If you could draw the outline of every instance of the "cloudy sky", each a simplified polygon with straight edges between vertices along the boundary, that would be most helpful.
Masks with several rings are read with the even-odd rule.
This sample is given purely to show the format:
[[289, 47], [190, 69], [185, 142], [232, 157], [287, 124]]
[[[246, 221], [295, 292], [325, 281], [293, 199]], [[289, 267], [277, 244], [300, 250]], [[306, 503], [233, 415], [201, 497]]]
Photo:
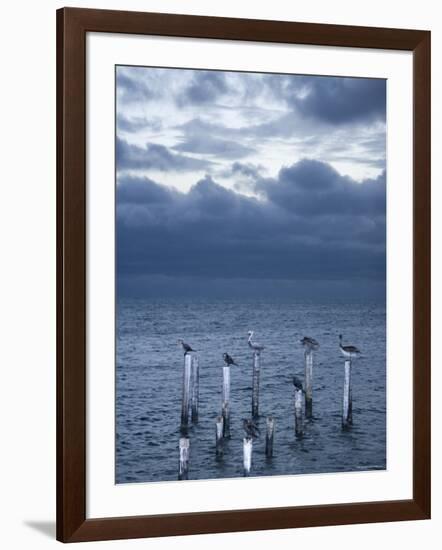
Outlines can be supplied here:
[[384, 299], [385, 284], [386, 84], [384, 80], [118, 66], [116, 72], [117, 265], [118, 291], [123, 294], [149, 296], [252, 297], [258, 293], [264, 297], [300, 298], [310, 294], [321, 298]]

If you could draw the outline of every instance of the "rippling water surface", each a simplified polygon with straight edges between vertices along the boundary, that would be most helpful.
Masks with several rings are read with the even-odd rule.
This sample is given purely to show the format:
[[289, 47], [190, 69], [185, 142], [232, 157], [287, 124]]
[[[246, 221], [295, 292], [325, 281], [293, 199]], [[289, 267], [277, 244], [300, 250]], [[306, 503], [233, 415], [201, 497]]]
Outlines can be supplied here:
[[[181, 337], [198, 351], [200, 370], [200, 392], [199, 423], [190, 429], [190, 480], [242, 476], [242, 419], [250, 416], [251, 402], [252, 357], [247, 345], [247, 330], [255, 330], [255, 339], [266, 346], [261, 359], [260, 414], [259, 425], [263, 434], [254, 442], [252, 472], [253, 476], [298, 474], [381, 469], [386, 468], [386, 384], [385, 307], [371, 304], [354, 304], [320, 305], [292, 303], [189, 302], [120, 300], [117, 313], [116, 428], [116, 483], [177, 480], [182, 388], [183, 354], [176, 342]], [[303, 351], [298, 342], [304, 334], [316, 338], [322, 347], [315, 353], [313, 419], [307, 422], [304, 439], [296, 440], [294, 433], [294, 401], [292, 377], [295, 373], [303, 377]], [[215, 419], [221, 408], [223, 351], [230, 353], [240, 365], [231, 369], [231, 439], [227, 442], [223, 459], [215, 459]], [[346, 343], [358, 346], [365, 355], [353, 364], [353, 427], [345, 433], [341, 429], [341, 410], [344, 364], [338, 348], [338, 335], [342, 332]], [[269, 461], [265, 456], [265, 418], [268, 414], [275, 417], [274, 457]]]

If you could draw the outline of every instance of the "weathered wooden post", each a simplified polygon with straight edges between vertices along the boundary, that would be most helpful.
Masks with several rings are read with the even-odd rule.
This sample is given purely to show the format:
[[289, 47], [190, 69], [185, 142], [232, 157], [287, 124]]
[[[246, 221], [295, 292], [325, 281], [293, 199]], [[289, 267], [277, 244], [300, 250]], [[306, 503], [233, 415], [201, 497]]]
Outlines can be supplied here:
[[249, 476], [251, 468], [252, 460], [253, 441], [252, 437], [245, 437], [243, 440], [243, 458], [244, 476]]
[[227, 438], [230, 437], [230, 366], [226, 365], [227, 366], [223, 366], [223, 378], [222, 401], [222, 407], [223, 429], [223, 437]]
[[192, 377], [191, 388], [192, 392], [191, 397], [191, 412], [192, 422], [197, 423], [198, 421], [199, 395], [199, 363], [197, 355], [192, 355], [192, 372], [191, 379]]
[[295, 433], [297, 437], [302, 437], [304, 432], [304, 417], [305, 401], [304, 394], [303, 390], [295, 387]]
[[313, 368], [313, 349], [310, 348], [306, 350], [304, 354], [305, 364], [305, 412], [306, 418], [312, 418], [312, 390]]
[[183, 389], [182, 401], [181, 422], [181, 428], [187, 428], [189, 421], [189, 416], [191, 403], [190, 402], [191, 380], [192, 356], [186, 353], [184, 356]]
[[179, 441], [179, 472], [178, 479], [183, 480], [188, 479], [189, 464], [190, 444], [190, 440], [186, 437], [182, 437]]
[[352, 399], [351, 376], [351, 359], [346, 359], [344, 365], [344, 385], [343, 402], [342, 425], [342, 429], [347, 429], [352, 423]]
[[267, 419], [267, 424], [266, 422], [267, 427], [266, 436], [266, 447], [265, 451], [266, 455], [267, 458], [271, 458], [273, 455], [273, 450], [274, 430], [275, 422], [273, 417], [269, 416]]
[[223, 417], [219, 415], [216, 419], [216, 457], [219, 458], [223, 456]]
[[252, 389], [252, 418], [257, 418], [259, 414], [259, 395], [260, 373], [260, 351], [254, 351], [253, 360], [253, 366]]

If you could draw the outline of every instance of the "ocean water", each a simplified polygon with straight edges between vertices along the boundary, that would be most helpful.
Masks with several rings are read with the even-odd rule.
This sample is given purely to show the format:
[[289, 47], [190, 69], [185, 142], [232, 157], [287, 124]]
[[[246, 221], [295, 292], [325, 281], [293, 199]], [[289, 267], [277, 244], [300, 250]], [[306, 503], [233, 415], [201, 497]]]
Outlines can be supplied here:
[[[298, 303], [219, 301], [207, 302], [153, 301], [120, 298], [117, 309], [116, 421], [116, 483], [126, 483], [177, 480], [178, 470], [183, 368], [183, 353], [176, 340], [181, 337], [196, 350], [199, 358], [200, 380], [199, 423], [190, 427], [190, 456], [189, 479], [229, 478], [242, 476], [242, 419], [251, 416], [252, 354], [247, 345], [247, 330], [255, 330], [255, 340], [265, 345], [261, 360], [259, 437], [254, 441], [251, 476], [259, 476], [377, 470], [386, 469], [386, 325], [385, 306], [376, 304], [302, 304]], [[302, 379], [304, 371], [304, 356], [299, 341], [304, 335], [316, 338], [321, 345], [314, 357], [313, 390], [313, 419], [306, 421], [304, 438], [297, 440], [294, 431], [294, 394], [292, 378], [295, 373]], [[223, 459], [215, 459], [215, 417], [221, 413], [222, 355], [226, 350], [240, 365], [231, 367], [231, 438], [226, 443]], [[342, 332], [345, 342], [359, 347], [364, 356], [354, 362], [352, 372], [353, 396], [353, 425], [349, 431], [342, 431], [341, 424], [344, 361], [338, 349], [338, 336]], [[265, 440], [266, 418], [269, 414], [275, 417], [274, 455], [271, 460], [265, 458]]]

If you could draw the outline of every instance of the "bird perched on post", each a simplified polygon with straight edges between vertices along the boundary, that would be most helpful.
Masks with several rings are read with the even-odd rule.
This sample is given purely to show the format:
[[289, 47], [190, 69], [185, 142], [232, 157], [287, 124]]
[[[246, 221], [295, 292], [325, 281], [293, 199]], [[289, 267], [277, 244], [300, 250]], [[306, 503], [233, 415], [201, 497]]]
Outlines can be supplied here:
[[238, 366], [238, 365], [231, 356], [227, 353], [223, 353], [223, 357], [226, 364], [229, 366], [233, 365]]
[[316, 350], [320, 347], [318, 341], [313, 338], [304, 336], [300, 341], [302, 345], [305, 349], [307, 351]]
[[246, 437], [251, 438], [255, 438], [259, 436], [260, 432], [260, 431], [258, 427], [252, 420], [248, 419], [243, 419], [243, 427]]
[[351, 345], [343, 346], [342, 343], [342, 336], [340, 333], [339, 338], [339, 345], [342, 355], [347, 358], [356, 358], [360, 356], [361, 355], [361, 351], [356, 347]]
[[190, 352], [194, 352], [195, 350], [192, 349], [191, 346], [184, 342], [183, 339], [178, 339], [178, 345], [182, 345], [181, 346], [184, 351], [184, 355], [186, 355]]
[[248, 331], [248, 344], [250, 348], [259, 353], [260, 352], [264, 349], [264, 346], [253, 341], [253, 339], [254, 331]]
[[304, 391], [303, 388], [303, 386], [301, 380], [296, 376], [294, 376], [293, 379], [293, 383], [294, 387], [298, 390]]

